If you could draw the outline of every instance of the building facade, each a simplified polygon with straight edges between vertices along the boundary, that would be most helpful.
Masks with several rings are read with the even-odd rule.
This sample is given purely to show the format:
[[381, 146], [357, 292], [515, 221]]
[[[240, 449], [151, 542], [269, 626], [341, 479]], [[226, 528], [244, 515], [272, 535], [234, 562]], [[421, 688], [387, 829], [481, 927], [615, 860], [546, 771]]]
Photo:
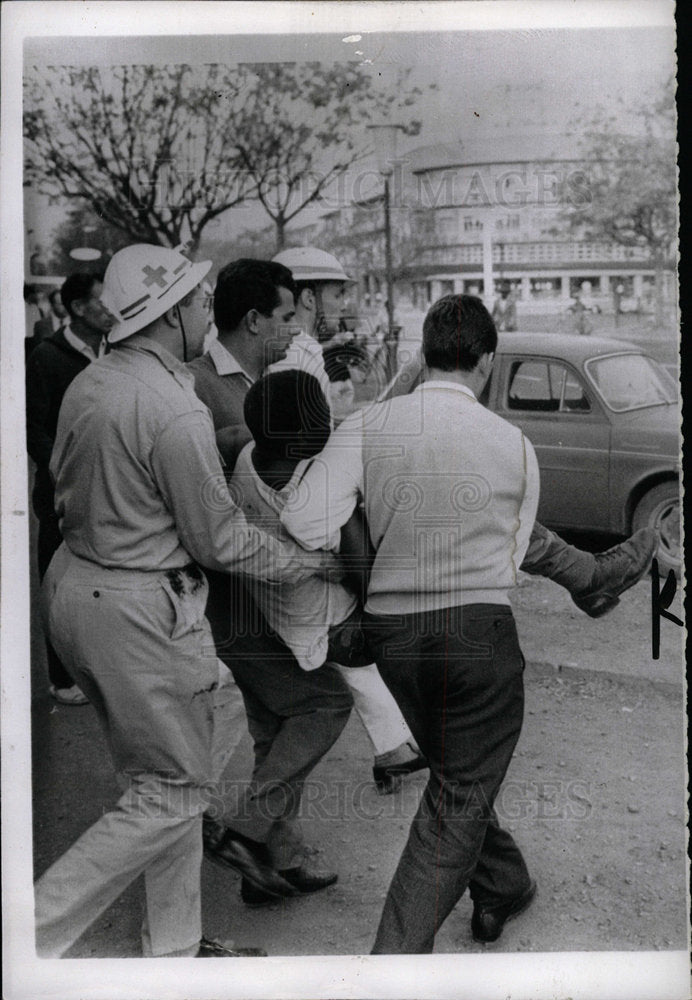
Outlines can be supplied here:
[[[581, 160], [574, 137], [507, 135], [420, 148], [397, 161], [390, 181], [393, 266], [397, 298], [424, 309], [442, 294], [463, 291], [481, 295], [491, 302], [501, 289], [511, 292], [519, 312], [555, 312], [567, 307], [576, 296], [601, 311], [653, 311], [657, 269], [647, 246], [625, 246], [604, 240], [594, 241], [569, 232], [565, 215], [570, 205], [590, 196], [588, 165]], [[359, 276], [359, 295], [368, 301], [384, 290], [384, 212], [381, 192], [365, 200], [329, 211], [313, 229], [310, 240], [335, 252]], [[658, 272], [666, 298], [673, 300], [675, 292], [675, 263], [671, 257]]]

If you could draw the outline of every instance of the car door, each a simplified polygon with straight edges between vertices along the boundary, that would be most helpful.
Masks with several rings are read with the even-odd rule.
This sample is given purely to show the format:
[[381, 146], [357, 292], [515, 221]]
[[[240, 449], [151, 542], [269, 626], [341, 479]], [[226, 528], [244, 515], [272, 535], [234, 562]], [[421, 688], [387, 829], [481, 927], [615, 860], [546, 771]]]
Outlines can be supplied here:
[[541, 490], [537, 519], [548, 525], [565, 528], [606, 530], [609, 525], [609, 473], [610, 425], [604, 410], [581, 374], [569, 362], [553, 357], [504, 354], [492, 407], [502, 416], [521, 428], [535, 448], [541, 475]]

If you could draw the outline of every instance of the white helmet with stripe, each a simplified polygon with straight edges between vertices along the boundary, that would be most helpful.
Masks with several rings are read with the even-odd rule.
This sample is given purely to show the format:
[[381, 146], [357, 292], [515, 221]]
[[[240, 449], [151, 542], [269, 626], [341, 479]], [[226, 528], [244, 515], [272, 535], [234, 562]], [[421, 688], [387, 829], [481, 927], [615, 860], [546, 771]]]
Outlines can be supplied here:
[[188, 295], [203, 279], [211, 267], [212, 261], [194, 263], [182, 254], [179, 248], [173, 249], [147, 244], [135, 244], [118, 251], [109, 263], [104, 276], [102, 302], [117, 320], [107, 336], [110, 343], [122, 341], [147, 326]]
[[287, 267], [291, 271], [295, 281], [354, 281], [345, 272], [341, 264], [336, 257], [325, 251], [312, 247], [295, 247], [281, 251], [272, 260]]

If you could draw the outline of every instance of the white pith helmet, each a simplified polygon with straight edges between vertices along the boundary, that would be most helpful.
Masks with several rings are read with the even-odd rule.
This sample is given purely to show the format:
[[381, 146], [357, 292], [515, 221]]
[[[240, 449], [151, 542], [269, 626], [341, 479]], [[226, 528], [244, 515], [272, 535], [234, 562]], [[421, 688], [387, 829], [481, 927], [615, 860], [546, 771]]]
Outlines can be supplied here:
[[273, 261], [281, 264], [291, 270], [295, 281], [354, 281], [344, 271], [343, 267], [336, 257], [325, 251], [312, 247], [294, 247], [282, 251], [274, 257]]
[[116, 322], [108, 334], [108, 341], [114, 344], [134, 334], [158, 318], [187, 295], [200, 283], [211, 267], [212, 261], [193, 263], [181, 253], [179, 248], [173, 249], [147, 244], [134, 244], [115, 253], [106, 269], [101, 299], [106, 308], [115, 316]]

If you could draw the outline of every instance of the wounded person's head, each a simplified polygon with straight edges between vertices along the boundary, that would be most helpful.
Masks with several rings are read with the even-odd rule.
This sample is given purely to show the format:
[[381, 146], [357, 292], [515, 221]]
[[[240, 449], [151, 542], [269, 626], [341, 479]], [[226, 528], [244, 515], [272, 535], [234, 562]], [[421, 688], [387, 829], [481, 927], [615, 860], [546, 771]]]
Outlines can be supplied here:
[[244, 404], [244, 417], [259, 452], [269, 458], [299, 460], [313, 457], [324, 448], [330, 433], [330, 412], [329, 405], [317, 379], [313, 376], [301, 370], [288, 370], [266, 374], [253, 384], [247, 394]]

